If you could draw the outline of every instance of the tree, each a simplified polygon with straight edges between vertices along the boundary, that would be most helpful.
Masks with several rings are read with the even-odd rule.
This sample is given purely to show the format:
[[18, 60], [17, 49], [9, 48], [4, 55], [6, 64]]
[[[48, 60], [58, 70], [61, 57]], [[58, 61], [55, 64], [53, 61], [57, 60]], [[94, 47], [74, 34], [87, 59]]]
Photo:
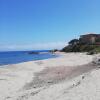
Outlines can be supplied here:
[[69, 43], [69, 45], [77, 45], [79, 42], [79, 40], [77, 39], [72, 39]]

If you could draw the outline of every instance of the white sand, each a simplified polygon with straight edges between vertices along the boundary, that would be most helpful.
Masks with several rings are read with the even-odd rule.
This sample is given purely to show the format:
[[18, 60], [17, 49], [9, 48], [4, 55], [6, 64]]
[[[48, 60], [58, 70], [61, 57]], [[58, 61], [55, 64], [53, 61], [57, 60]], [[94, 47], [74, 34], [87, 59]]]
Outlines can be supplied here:
[[[76, 68], [76, 66], [80, 67], [80, 65], [84, 65], [90, 63], [93, 59], [94, 56], [78, 53], [70, 53], [66, 54], [62, 53], [60, 57], [46, 60], [34, 61], [17, 64], [4, 66], [0, 68], [0, 100], [100, 100], [100, 70], [94, 69], [93, 71], [85, 73], [82, 73], [82, 75], [78, 75], [77, 77], [73, 77], [72, 79], [68, 80], [65, 78], [67, 75], [66, 73], [71, 73], [72, 69], [73, 71], [74, 65]], [[54, 83], [55, 78], [58, 78], [56, 82]], [[63, 78], [59, 82], [59, 77]], [[48, 80], [48, 84], [46, 83]], [[62, 75], [61, 76], [57, 76], [60, 75]], [[39, 74], [34, 74], [37, 73]]]

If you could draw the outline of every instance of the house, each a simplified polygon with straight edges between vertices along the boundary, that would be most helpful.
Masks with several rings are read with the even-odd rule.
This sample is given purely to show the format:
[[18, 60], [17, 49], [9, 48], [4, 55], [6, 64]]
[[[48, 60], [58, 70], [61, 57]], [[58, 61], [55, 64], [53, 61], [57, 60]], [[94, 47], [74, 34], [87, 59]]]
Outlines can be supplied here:
[[100, 45], [100, 34], [96, 34], [90, 33], [91, 34], [81, 35], [79, 39], [80, 43], [85, 44], [91, 44]]

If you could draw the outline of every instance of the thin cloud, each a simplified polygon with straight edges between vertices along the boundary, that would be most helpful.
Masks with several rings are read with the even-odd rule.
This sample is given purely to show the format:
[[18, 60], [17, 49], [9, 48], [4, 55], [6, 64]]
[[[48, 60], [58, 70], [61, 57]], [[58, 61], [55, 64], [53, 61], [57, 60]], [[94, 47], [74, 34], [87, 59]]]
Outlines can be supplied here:
[[13, 45], [0, 45], [0, 51], [5, 51], [12, 50], [10, 51], [15, 50], [34, 50], [47, 49], [60, 49], [64, 47], [64, 46], [68, 44], [65, 42], [53, 42], [51, 43], [41, 43], [33, 44], [35, 43], [31, 44], [27, 44]]

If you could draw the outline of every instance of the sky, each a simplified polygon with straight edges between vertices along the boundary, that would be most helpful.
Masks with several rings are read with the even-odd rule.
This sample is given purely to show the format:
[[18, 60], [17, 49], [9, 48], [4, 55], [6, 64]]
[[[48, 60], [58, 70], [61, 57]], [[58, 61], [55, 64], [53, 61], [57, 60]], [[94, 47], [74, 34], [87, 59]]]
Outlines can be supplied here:
[[100, 33], [100, 0], [0, 0], [0, 51], [11, 50], [22, 50], [51, 49], [57, 48], [60, 49], [66, 45], [67, 45], [68, 41], [74, 38], [78, 38], [80, 35], [91, 32], [98, 33]]

